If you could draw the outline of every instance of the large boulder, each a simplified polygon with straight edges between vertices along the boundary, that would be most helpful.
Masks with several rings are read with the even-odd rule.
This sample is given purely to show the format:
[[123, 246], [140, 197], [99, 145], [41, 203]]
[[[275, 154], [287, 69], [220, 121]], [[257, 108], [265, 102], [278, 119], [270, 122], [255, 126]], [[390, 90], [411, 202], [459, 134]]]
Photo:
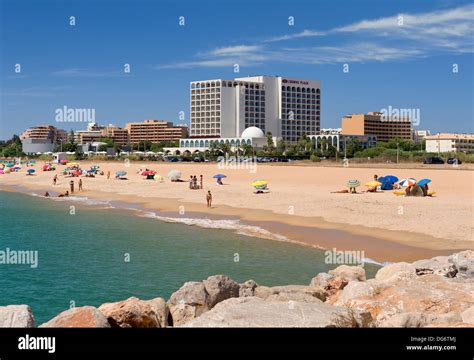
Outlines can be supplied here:
[[247, 281], [241, 284], [240, 283], [239, 292], [239, 297], [255, 296], [254, 295], [255, 290], [258, 286], [258, 284], [253, 280], [247, 280]]
[[450, 325], [462, 323], [462, 319], [460, 314], [455, 312], [448, 313], [444, 314], [428, 314], [417, 312], [407, 312], [405, 313], [401, 313], [394, 315], [383, 321], [378, 324], [378, 327], [400, 327], [404, 328], [413, 327], [420, 327], [435, 326], [439, 324]]
[[[462, 313], [474, 304], [474, 282], [432, 274], [428, 274], [420, 276], [410, 275], [410, 281], [406, 281], [401, 277], [395, 274], [384, 281], [374, 279], [364, 282], [350, 282], [339, 295], [334, 305], [345, 306], [350, 308], [369, 311], [379, 325], [388, 326], [392, 324], [414, 324], [419, 323], [427, 326], [433, 323], [439, 322], [438, 318], [449, 313]], [[400, 317], [389, 321], [393, 316], [404, 313], [421, 313], [427, 316], [419, 321], [411, 319], [405, 320]], [[447, 324], [454, 318], [460, 319], [452, 314], [443, 322]]]
[[10, 305], [6, 306], [0, 306], [0, 328], [30, 328], [35, 327], [35, 320], [31, 308], [27, 305]]
[[339, 277], [348, 281], [365, 281], [366, 279], [365, 269], [364, 268], [360, 266], [355, 266], [341, 265], [336, 268], [332, 270], [331, 270], [327, 273], [334, 276]]
[[269, 301], [256, 297], [244, 297], [242, 298], [232, 298], [219, 303], [211, 310], [205, 313], [199, 317], [185, 324], [184, 327], [372, 327], [372, 318], [368, 312], [358, 311], [317, 302], [281, 301]]
[[275, 295], [279, 295], [284, 296], [284, 300], [301, 300], [303, 294], [314, 297], [322, 301], [325, 301], [326, 295], [323, 289], [319, 287], [315, 286], [293, 285], [288, 285], [286, 286], [277, 286], [273, 287], [259, 286], [254, 290], [254, 296], [258, 297], [264, 300], [273, 296], [272, 300], [275, 299]]
[[314, 277], [311, 281], [310, 286], [316, 286], [321, 288], [324, 290], [326, 297], [326, 302], [331, 303], [335, 302], [341, 290], [347, 285], [349, 281], [344, 278], [326, 273], [320, 273]]
[[449, 262], [453, 263], [456, 267], [459, 272], [455, 275], [460, 278], [474, 279], [474, 250], [466, 250], [449, 256]]
[[470, 280], [474, 279], [474, 250], [467, 250], [448, 256], [440, 256], [429, 259], [418, 260], [411, 264], [403, 262], [388, 265], [378, 270], [375, 279], [382, 281], [392, 281], [403, 280], [407, 281], [416, 277], [432, 274], [450, 278], [456, 278]]
[[186, 282], [179, 290], [172, 294], [168, 301], [168, 305], [170, 313], [171, 322], [173, 326], [179, 326], [199, 316], [210, 309], [209, 302], [209, 296], [203, 283], [199, 282]]
[[218, 303], [229, 298], [235, 297], [239, 297], [239, 293], [240, 285], [233, 280], [228, 277], [224, 275], [215, 275], [209, 277], [202, 282], [208, 294], [208, 304], [210, 308], [214, 307]]
[[463, 312], [461, 314], [462, 321], [467, 324], [473, 325], [474, 327], [474, 306], [472, 306]]
[[52, 319], [40, 326], [40, 327], [53, 328], [110, 328], [110, 325], [107, 319], [97, 308], [90, 306], [86, 306], [82, 307], [72, 308], [61, 313]]
[[132, 328], [158, 328], [167, 326], [168, 311], [166, 303], [162, 298], [157, 298], [150, 300], [141, 300], [135, 297], [132, 297], [123, 301], [112, 303], [105, 303], [98, 308], [106, 317], [111, 327]]

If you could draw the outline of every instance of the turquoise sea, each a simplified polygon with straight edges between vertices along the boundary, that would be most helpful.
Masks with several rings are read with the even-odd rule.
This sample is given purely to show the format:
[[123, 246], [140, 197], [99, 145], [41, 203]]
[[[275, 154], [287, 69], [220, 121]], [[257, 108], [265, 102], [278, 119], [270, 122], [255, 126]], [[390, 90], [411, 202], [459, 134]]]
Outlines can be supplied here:
[[[0, 264], [0, 305], [27, 304], [32, 307], [38, 325], [70, 307], [72, 301], [78, 306], [90, 305], [97, 306], [105, 302], [122, 300], [132, 296], [147, 299], [160, 296], [166, 299], [186, 281], [199, 281], [215, 274], [226, 274], [238, 282], [253, 279], [262, 285], [309, 284], [312, 277], [338, 265], [325, 265], [323, 251], [298, 245], [236, 234], [230, 230], [213, 229], [168, 222], [141, 216], [138, 211], [115, 208], [100, 203], [86, 204], [82, 201], [56, 201], [24, 194], [0, 191], [0, 251], [13, 250], [24, 250], [38, 251], [38, 266], [34, 268], [27, 264]], [[367, 273], [370, 278], [379, 267], [371, 264], [365, 264]], [[75, 214], [71, 214], [71, 205], [75, 205]]]

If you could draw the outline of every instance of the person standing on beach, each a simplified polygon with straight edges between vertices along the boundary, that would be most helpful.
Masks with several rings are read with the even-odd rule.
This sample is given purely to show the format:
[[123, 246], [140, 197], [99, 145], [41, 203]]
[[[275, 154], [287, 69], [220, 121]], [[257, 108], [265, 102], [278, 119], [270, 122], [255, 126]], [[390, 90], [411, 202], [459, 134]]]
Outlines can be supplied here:
[[79, 189], [79, 191], [83, 191], [82, 184], [82, 179], [79, 179], [78, 185]]
[[212, 207], [212, 195], [210, 190], [208, 190], [206, 197], [207, 203], [207, 207], [210, 208]]
[[74, 193], [74, 182], [72, 179], [70, 182], [70, 188], [71, 194]]
[[56, 185], [57, 181], [57, 177], [58, 179], [57, 175], [58, 174], [56, 174], [53, 179], [53, 185]]
[[110, 177], [110, 169], [107, 173], [107, 179], [111, 178]]
[[198, 189], [197, 181], [197, 177], [198, 176], [194, 175], [193, 180], [193, 187], [194, 189]]
[[200, 175], [200, 189], [203, 189], [203, 175]]

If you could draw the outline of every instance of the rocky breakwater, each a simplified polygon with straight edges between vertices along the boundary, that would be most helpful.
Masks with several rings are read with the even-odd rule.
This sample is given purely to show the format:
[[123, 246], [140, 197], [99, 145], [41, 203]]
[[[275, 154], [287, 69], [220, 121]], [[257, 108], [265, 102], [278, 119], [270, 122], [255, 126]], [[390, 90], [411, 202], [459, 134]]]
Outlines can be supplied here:
[[[68, 309], [39, 327], [110, 327], [133, 328], [194, 327], [474, 327], [474, 251], [468, 250], [456, 254], [408, 263], [396, 263], [381, 268], [373, 279], [367, 280], [363, 267], [342, 265], [326, 273], [317, 274], [308, 285], [262, 286], [251, 280], [239, 284], [225, 275], [214, 275], [200, 282], [187, 282], [166, 301], [161, 298], [142, 300], [134, 297], [118, 302], [104, 304], [97, 308], [90, 306]], [[35, 327], [35, 321], [31, 309], [25, 305], [0, 306], [0, 327]]]

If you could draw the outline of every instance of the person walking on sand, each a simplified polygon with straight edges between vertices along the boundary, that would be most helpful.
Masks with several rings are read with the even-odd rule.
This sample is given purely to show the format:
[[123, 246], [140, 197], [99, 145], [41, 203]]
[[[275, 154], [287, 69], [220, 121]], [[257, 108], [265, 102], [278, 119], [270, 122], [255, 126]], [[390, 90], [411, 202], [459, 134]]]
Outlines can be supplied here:
[[70, 184], [70, 188], [71, 194], [74, 193], [74, 182], [72, 179], [69, 184]]
[[213, 207], [212, 206], [212, 195], [210, 190], [209, 189], [206, 196], [207, 206], [209, 208]]
[[107, 179], [110, 179], [110, 169], [107, 173]]
[[193, 180], [193, 187], [194, 189], [198, 189], [197, 181], [197, 177], [198, 176], [194, 175]]
[[82, 179], [79, 179], [78, 185], [79, 191], [83, 191], [82, 183]]
[[53, 179], [53, 185], [56, 185], [58, 177], [57, 178], [57, 174], [56, 173]]
[[193, 189], [193, 177], [194, 176], [190, 175], [189, 184], [189, 189]]
[[200, 175], [200, 189], [203, 189], [203, 175]]

